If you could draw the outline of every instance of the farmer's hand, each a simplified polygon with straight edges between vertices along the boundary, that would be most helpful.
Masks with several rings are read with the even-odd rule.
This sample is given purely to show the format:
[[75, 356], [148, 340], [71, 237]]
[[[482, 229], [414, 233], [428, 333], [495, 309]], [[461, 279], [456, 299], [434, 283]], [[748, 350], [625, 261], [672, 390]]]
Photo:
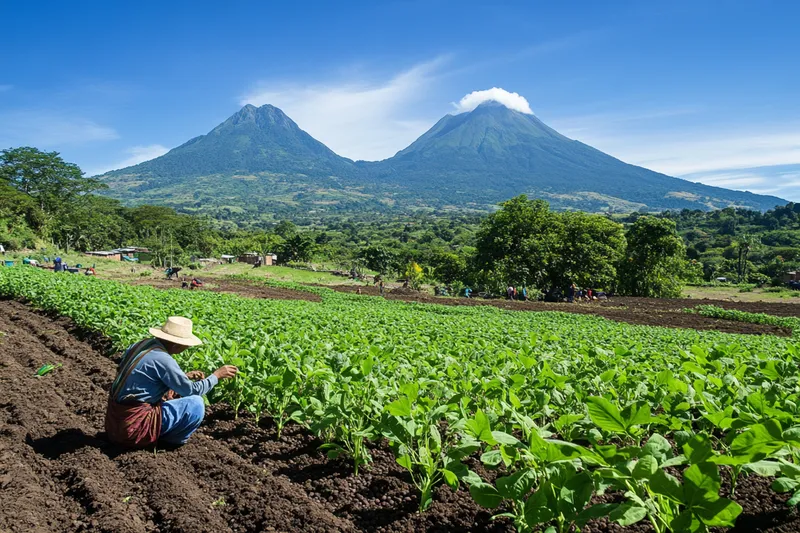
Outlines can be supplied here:
[[205, 374], [201, 371], [200, 371], [194, 370], [196, 371], [191, 371], [186, 373], [187, 378], [193, 381], [196, 381], [205, 379]]
[[216, 375], [219, 380], [222, 380], [234, 377], [238, 373], [238, 369], [232, 365], [224, 365], [215, 371], [213, 375]]
[[170, 390], [165, 393], [162, 399], [165, 401], [173, 400], [175, 396], [175, 392], [172, 390]]

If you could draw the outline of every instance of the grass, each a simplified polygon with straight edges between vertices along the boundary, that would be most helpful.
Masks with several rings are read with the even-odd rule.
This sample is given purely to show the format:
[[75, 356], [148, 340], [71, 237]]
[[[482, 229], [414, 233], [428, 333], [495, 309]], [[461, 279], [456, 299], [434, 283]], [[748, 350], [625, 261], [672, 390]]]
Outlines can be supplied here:
[[800, 303], [800, 291], [796, 291], [785, 289], [778, 292], [774, 292], [768, 291], [762, 288], [756, 288], [749, 292], [740, 292], [740, 288], [736, 286], [727, 287], [723, 286], [711, 287], [704, 287], [688, 286], [684, 288], [683, 294], [684, 298], [701, 299], [726, 300], [732, 300], [744, 302], [767, 302]]
[[[347, 278], [333, 275], [327, 272], [320, 272], [280, 266], [265, 266], [255, 269], [250, 265], [243, 263], [215, 265], [193, 271], [186, 268], [180, 274], [194, 275], [203, 280], [223, 277], [233, 275], [243, 275], [255, 279], [268, 279], [306, 284], [336, 285], [359, 284]], [[61, 253], [62, 260], [71, 266], [80, 264], [85, 268], [94, 264], [98, 277], [122, 281], [149, 278], [141, 276], [143, 272], [150, 272], [149, 279], [156, 279], [164, 276], [164, 269], [151, 267], [147, 264], [132, 263], [109, 259], [88, 256], [78, 253]], [[30, 254], [14, 253], [9, 253], [2, 259], [13, 260], [20, 265], [24, 257], [40, 259], [42, 254], [34, 253]], [[331, 265], [322, 265], [321, 268], [331, 268]], [[50, 255], [51, 262], [55, 255]], [[135, 272], [130, 271], [134, 268]]]

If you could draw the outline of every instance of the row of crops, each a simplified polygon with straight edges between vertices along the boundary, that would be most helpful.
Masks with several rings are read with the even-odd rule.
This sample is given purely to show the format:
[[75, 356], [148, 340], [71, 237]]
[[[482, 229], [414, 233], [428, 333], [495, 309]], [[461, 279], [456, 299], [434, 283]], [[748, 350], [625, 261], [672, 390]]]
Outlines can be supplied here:
[[[212, 400], [229, 402], [235, 409], [273, 419], [279, 430], [289, 423], [301, 424], [321, 438], [329, 457], [350, 460], [355, 476], [370, 464], [370, 447], [385, 437], [418, 489], [421, 512], [430, 505], [434, 487], [441, 484], [470, 492], [477, 502], [512, 520], [518, 531], [566, 532], [604, 515], [624, 526], [647, 519], [656, 532], [706, 531], [711, 526], [733, 526], [742, 509], [735, 501], [735, 483], [743, 474], [774, 477], [773, 490], [791, 493], [790, 506], [800, 502], [800, 405], [797, 367], [800, 349], [795, 340], [768, 336], [744, 336], [619, 324], [600, 318], [558, 313], [515, 313], [484, 307], [450, 307], [392, 302], [316, 289], [323, 302], [255, 300], [208, 292], [166, 291], [85, 277], [64, 276], [16, 266], [0, 270], [0, 294], [25, 298], [37, 306], [69, 316], [81, 325], [104, 333], [120, 347], [139, 340], [149, 326], [159, 325], [168, 314], [190, 316], [205, 344], [180, 361], [185, 369], [211, 370], [225, 363], [240, 367], [239, 377], [217, 386]], [[731, 477], [734, 493], [721, 497], [721, 470]], [[604, 493], [613, 493], [612, 503], [596, 503]], [[486, 469], [469, 469], [480, 460]], [[472, 470], [491, 472], [482, 478]]]

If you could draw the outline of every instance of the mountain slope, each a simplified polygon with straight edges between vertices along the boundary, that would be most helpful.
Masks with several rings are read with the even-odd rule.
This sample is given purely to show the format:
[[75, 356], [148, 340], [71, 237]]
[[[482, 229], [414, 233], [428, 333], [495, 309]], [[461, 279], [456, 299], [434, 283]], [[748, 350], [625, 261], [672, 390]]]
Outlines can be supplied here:
[[661, 209], [690, 207], [707, 209], [739, 205], [765, 210], [786, 202], [777, 198], [707, 186], [668, 176], [623, 162], [589, 146], [561, 135], [534, 116], [511, 110], [500, 104], [487, 102], [468, 113], [445, 117], [411, 145], [388, 160], [373, 165], [373, 170], [381, 178], [389, 182], [404, 183], [429, 194], [448, 195], [455, 204], [473, 201], [479, 196], [485, 201], [492, 199], [498, 201], [523, 192], [536, 196], [543, 196], [562, 207], [595, 210], [612, 203], [631, 208], [643, 207]]
[[496, 203], [522, 193], [549, 200], [554, 207], [566, 209], [633, 211], [642, 208], [653, 210], [688, 208], [713, 209], [732, 205], [764, 210], [786, 202], [778, 198], [696, 184], [628, 164], [584, 144], [564, 137], [534, 116], [513, 111], [500, 104], [488, 102], [467, 113], [446, 116], [412, 144], [384, 162], [355, 162], [339, 156], [302, 130], [280, 110], [272, 106], [246, 106], [208, 133], [177, 147], [159, 158], [101, 176], [110, 186], [110, 195], [132, 202], [160, 203], [221, 218], [262, 221], [291, 216], [315, 216], [327, 213], [384, 210], [451, 209], [491, 210]]

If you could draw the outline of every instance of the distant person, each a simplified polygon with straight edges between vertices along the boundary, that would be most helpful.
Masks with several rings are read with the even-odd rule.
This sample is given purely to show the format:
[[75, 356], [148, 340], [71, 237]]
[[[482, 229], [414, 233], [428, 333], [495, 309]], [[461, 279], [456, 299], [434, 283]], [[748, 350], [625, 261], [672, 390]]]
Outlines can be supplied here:
[[192, 278], [190, 285], [190, 289], [193, 290], [197, 288], [199, 288], [203, 286], [203, 282], [200, 280], [196, 278]]
[[360, 295], [362, 294], [362, 290], [359, 286], [356, 291], [356, 294]]
[[514, 288], [513, 287], [509, 285], [507, 288], [507, 297], [509, 300], [513, 300], [514, 290]]
[[95, 267], [89, 267], [85, 269], [85, 275], [90, 276], [96, 276], [96, 272], [94, 268]]
[[383, 280], [380, 280], [379, 284], [380, 296], [384, 297], [385, 287]]
[[472, 291], [470, 287], [465, 287], [464, 292], [466, 298], [471, 298], [471, 293]]
[[62, 260], [60, 256], [59, 256], [54, 259], [54, 272], [61, 272], [63, 269]]
[[527, 289], [524, 285], [521, 292], [521, 301], [526, 301], [527, 299], [528, 294], [527, 293]]
[[576, 292], [576, 287], [574, 283], [572, 283], [568, 289], [568, 302], [570, 303], [574, 303], [575, 296]]

